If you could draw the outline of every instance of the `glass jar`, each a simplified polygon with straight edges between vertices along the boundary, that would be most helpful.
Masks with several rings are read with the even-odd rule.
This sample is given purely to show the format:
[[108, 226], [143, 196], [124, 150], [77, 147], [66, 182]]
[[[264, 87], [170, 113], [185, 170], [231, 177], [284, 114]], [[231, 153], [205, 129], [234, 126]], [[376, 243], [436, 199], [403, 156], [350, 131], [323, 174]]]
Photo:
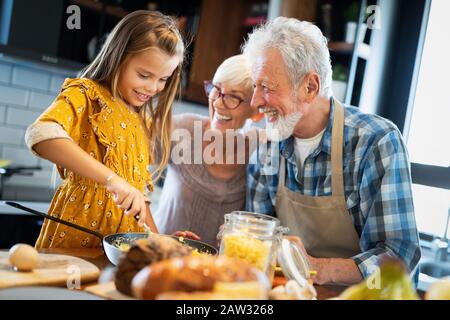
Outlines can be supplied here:
[[283, 234], [287, 233], [289, 228], [280, 227], [280, 221], [276, 218], [261, 214], [242, 211], [234, 211], [225, 215], [225, 220], [224, 227], [221, 233], [221, 241], [219, 254], [237, 258], [244, 260], [251, 264], [265, 273], [271, 282], [274, 276], [278, 250], [280, 246]]

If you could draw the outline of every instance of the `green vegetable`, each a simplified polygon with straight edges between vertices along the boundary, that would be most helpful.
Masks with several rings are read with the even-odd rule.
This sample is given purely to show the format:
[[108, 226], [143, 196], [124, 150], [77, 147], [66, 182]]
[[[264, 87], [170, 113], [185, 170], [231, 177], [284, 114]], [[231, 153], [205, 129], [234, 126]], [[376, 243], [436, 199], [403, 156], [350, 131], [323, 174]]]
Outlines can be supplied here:
[[367, 279], [356, 285], [349, 287], [338, 297], [345, 300], [415, 300], [419, 299], [412, 283], [409, 275], [406, 271], [403, 262], [397, 259], [390, 258], [386, 258], [381, 264], [379, 272], [375, 272]]

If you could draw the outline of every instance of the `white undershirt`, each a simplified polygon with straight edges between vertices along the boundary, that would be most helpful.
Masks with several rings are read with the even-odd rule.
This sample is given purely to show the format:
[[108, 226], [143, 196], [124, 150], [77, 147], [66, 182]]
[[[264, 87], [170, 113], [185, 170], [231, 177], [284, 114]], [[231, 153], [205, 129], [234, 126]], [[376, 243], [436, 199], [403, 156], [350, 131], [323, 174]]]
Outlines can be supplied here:
[[302, 168], [303, 167], [305, 160], [318, 146], [321, 140], [325, 130], [324, 128], [322, 131], [315, 136], [310, 138], [303, 139], [297, 138], [295, 138], [295, 143], [294, 150], [297, 164], [300, 164]]

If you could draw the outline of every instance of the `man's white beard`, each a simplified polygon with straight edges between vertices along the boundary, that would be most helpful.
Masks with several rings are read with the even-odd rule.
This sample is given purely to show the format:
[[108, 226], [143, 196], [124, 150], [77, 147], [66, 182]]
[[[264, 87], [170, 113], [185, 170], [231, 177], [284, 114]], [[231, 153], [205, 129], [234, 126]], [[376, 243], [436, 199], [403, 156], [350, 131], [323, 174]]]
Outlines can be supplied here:
[[276, 142], [282, 141], [288, 139], [293, 133], [296, 125], [301, 118], [303, 114], [299, 112], [295, 112], [291, 114], [286, 116], [279, 116], [275, 122], [270, 122], [266, 121], [267, 125], [266, 126], [266, 131], [268, 140]]

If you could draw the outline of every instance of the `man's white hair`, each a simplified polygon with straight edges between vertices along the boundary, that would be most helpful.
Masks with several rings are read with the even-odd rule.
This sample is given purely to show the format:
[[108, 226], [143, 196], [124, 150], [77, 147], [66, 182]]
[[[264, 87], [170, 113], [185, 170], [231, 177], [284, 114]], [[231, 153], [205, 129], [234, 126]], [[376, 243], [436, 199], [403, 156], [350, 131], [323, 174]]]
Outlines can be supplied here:
[[247, 40], [242, 49], [243, 53], [252, 65], [258, 56], [262, 54], [265, 50], [273, 48], [278, 49], [286, 65], [288, 74], [291, 82], [294, 89], [297, 89], [305, 75], [310, 72], [315, 72], [319, 75], [320, 81], [320, 90], [319, 95], [326, 98], [331, 97], [332, 93], [331, 82], [332, 84], [332, 71], [330, 57], [326, 39], [318, 27], [309, 22], [297, 20], [293, 18], [278, 17], [257, 28], [250, 33]]
[[247, 59], [244, 55], [240, 54], [231, 57], [222, 62], [222, 64], [218, 67], [216, 71], [213, 79], [213, 83], [228, 83], [233, 85], [242, 86], [242, 90], [247, 90], [252, 89], [252, 85], [251, 70], [250, 65]]

